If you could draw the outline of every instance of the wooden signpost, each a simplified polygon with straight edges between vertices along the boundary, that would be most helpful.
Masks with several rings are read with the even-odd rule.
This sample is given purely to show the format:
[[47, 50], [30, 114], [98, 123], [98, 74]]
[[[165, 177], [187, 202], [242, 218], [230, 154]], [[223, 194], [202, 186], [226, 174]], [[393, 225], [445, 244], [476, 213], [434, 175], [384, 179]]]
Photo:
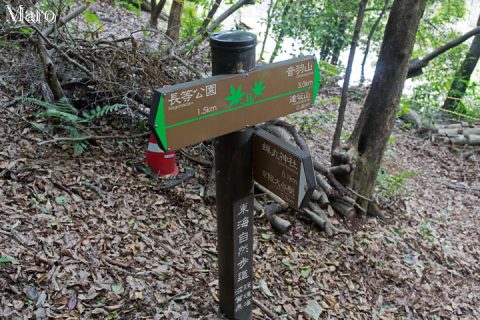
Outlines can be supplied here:
[[253, 184], [254, 174], [257, 181], [295, 207], [300, 207], [307, 202], [315, 186], [313, 167], [308, 154], [282, 142], [268, 133], [253, 129], [254, 125], [312, 107], [320, 85], [320, 73], [314, 56], [298, 58], [255, 68], [255, 56], [256, 36], [250, 32], [233, 31], [211, 35], [213, 77], [155, 90], [148, 122], [160, 147], [164, 152], [214, 138], [215, 156], [217, 240], [220, 310], [228, 319], [247, 320], [252, 318], [253, 293], [253, 219], [254, 215]]
[[294, 208], [299, 208], [303, 207], [308, 203], [313, 192], [316, 186], [315, 174], [312, 160], [310, 154], [303, 151], [280, 139], [264, 130], [260, 129], [254, 132], [253, 143], [253, 160], [254, 180], [256, 181], [290, 204]]
[[173, 150], [199, 142], [211, 139], [250, 126], [309, 108], [314, 100], [319, 88], [319, 73], [317, 65], [313, 56], [309, 56], [266, 65], [249, 72], [231, 75], [221, 75], [155, 90], [149, 121], [160, 147], [166, 151]]

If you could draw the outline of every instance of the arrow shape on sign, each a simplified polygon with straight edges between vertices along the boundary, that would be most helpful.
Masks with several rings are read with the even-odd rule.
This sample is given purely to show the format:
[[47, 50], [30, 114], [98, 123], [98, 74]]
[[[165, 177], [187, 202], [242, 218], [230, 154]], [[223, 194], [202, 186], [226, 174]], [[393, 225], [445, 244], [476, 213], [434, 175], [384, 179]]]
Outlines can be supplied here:
[[[164, 151], [168, 151], [167, 139], [165, 123], [164, 102], [163, 103], [164, 97], [163, 95], [155, 95], [154, 98], [153, 104], [159, 106], [156, 108], [156, 112], [153, 113], [151, 112], [149, 122], [154, 122], [153, 129], [153, 133], [160, 148]], [[153, 121], [151, 119], [152, 119], [153, 117]]]

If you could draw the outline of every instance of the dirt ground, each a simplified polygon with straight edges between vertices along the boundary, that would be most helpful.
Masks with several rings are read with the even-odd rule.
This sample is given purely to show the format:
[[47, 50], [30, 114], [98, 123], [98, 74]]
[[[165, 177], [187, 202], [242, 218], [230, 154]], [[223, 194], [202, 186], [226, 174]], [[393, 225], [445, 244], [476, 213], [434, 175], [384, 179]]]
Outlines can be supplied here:
[[[194, 168], [197, 175], [178, 187], [167, 188], [136, 170], [134, 164], [143, 161], [147, 139], [99, 142], [77, 156], [67, 144], [38, 144], [49, 138], [0, 108], [0, 256], [14, 258], [14, 262], [0, 262], [0, 316], [10, 319], [50, 318], [153, 319], [218, 319], [218, 296], [215, 207], [206, 205], [201, 198], [208, 170], [178, 155], [180, 166]], [[390, 174], [411, 173], [399, 192], [393, 201], [384, 202], [388, 223], [372, 219], [351, 234], [328, 238], [309, 221], [293, 213], [286, 213], [282, 216], [295, 224], [286, 235], [275, 234], [264, 218], [255, 218], [256, 236], [254, 299], [281, 317], [296, 319], [324, 318], [329, 319], [480, 319], [480, 230], [478, 226], [480, 178], [478, 154], [464, 159], [461, 152], [414, 137], [413, 131], [404, 131], [398, 122], [383, 164]], [[336, 89], [323, 91], [316, 108], [303, 115], [322, 114], [308, 138], [313, 155], [327, 159], [333, 129]], [[121, 131], [122, 118], [99, 123], [99, 134]], [[354, 102], [348, 106], [347, 127], [351, 128], [361, 104]], [[28, 120], [34, 119], [34, 110], [18, 107], [14, 110]], [[254, 310], [254, 319], [268, 319], [257, 305]], [[342, 220], [332, 216], [332, 222], [348, 226]]]

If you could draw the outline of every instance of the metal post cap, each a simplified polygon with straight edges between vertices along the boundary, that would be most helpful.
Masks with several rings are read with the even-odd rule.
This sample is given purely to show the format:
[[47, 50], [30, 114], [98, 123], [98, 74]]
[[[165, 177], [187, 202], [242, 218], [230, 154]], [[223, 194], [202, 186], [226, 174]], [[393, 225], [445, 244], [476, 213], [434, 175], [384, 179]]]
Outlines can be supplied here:
[[256, 35], [250, 32], [242, 31], [227, 31], [225, 32], [214, 33], [210, 38], [210, 42], [211, 48], [234, 49], [248, 49], [256, 46], [257, 42], [257, 39]]

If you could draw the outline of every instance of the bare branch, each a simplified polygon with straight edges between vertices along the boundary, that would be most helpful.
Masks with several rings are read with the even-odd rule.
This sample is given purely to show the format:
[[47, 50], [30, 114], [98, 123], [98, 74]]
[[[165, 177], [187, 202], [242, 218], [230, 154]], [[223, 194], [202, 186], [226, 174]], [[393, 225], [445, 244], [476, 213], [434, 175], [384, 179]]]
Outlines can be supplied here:
[[197, 33], [201, 35], [203, 37], [207, 32], [207, 27], [208, 25], [211, 21], [219, 7], [222, 1], [223, 0], [215, 0], [215, 2], [212, 7], [209, 11], [203, 22], [201, 27], [197, 30]]
[[93, 79], [94, 75], [85, 67], [73, 59], [71, 58], [56, 45], [49, 40], [37, 27], [30, 23], [27, 24], [36, 31], [43, 39], [48, 45], [52, 47], [64, 57], [66, 58], [68, 62], [69, 62], [83, 71], [89, 76]]
[[407, 79], [418, 76], [422, 74], [422, 69], [428, 65], [430, 61], [449, 50], [461, 44], [470, 38], [480, 33], [480, 27], [476, 27], [463, 35], [451, 41], [440, 47], [428, 54], [422, 59], [416, 59], [410, 62], [408, 72]]
[[184, 46], [185, 51], [188, 51], [199, 44], [223, 22], [227, 18], [242, 7], [244, 5], [248, 4], [252, 4], [252, 0], [239, 0], [234, 4], [223, 12], [220, 16], [211, 23], [203, 34], [198, 38], [191, 41]]
[[38, 35], [35, 41], [35, 44], [37, 48], [38, 53], [41, 59], [44, 71], [45, 79], [47, 83], [53, 94], [55, 100], [58, 100], [64, 97], [64, 93], [62, 89], [61, 85], [58, 79], [55, 66], [52, 61], [50, 56], [46, 50], [44, 41], [42, 36]]
[[67, 23], [85, 11], [89, 6], [87, 5], [82, 5], [67, 15], [58, 19], [56, 24], [53, 24], [48, 27], [42, 31], [42, 33], [45, 37], [51, 34], [55, 29], [55, 28], [59, 28]]

